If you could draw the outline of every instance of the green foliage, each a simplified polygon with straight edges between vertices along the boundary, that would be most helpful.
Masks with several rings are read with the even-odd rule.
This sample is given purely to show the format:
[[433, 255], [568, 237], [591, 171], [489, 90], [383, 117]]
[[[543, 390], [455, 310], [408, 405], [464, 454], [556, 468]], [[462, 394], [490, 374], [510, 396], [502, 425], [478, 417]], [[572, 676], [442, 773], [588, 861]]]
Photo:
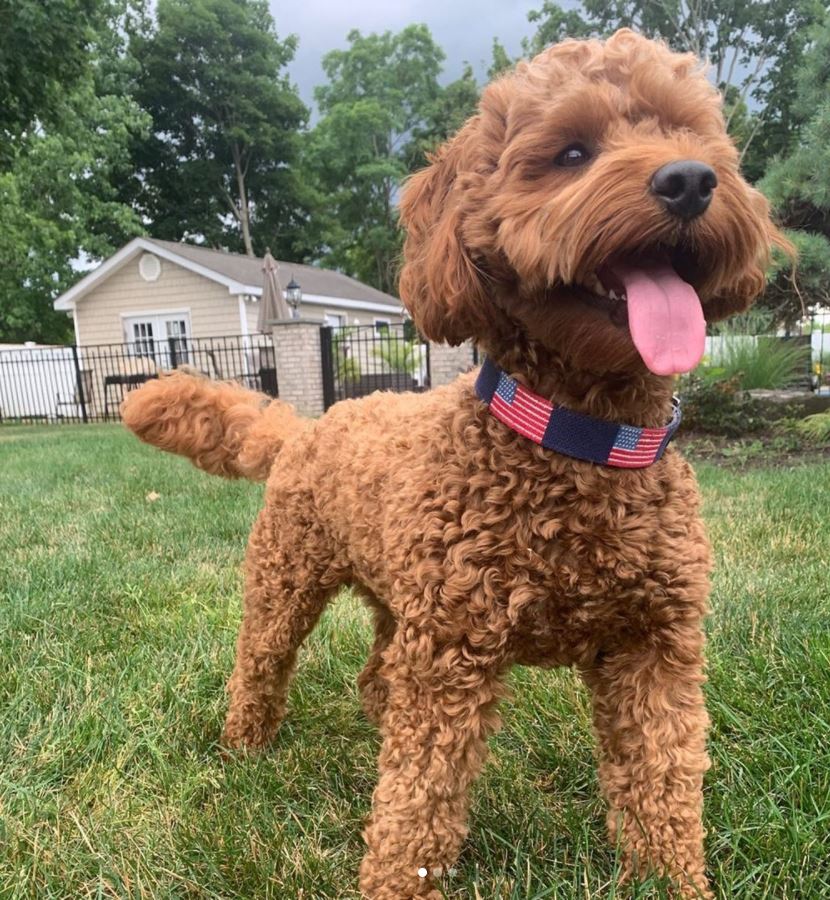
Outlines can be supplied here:
[[328, 53], [322, 62], [329, 82], [315, 91], [322, 117], [310, 136], [307, 169], [325, 199], [325, 243], [329, 252], [323, 261], [387, 292], [395, 292], [401, 236], [397, 225], [397, 202], [400, 183], [410, 171], [424, 163], [424, 155], [464, 120], [476, 103], [477, 89], [470, 69], [444, 89], [438, 83], [444, 56], [425, 25], [412, 25], [396, 33], [362, 35], [357, 29], [348, 34], [349, 48]]
[[798, 76], [798, 92], [794, 107], [806, 123], [798, 143], [790, 154], [773, 163], [760, 185], [785, 223], [791, 227], [820, 233], [830, 239], [830, 64], [830, 13], [826, 13], [822, 22], [810, 31], [811, 43]]
[[787, 388], [806, 376], [809, 348], [788, 342], [784, 338], [757, 336], [757, 341], [731, 341], [727, 344], [722, 366], [726, 379], [736, 378], [740, 387], [745, 390], [759, 389], [778, 390]]
[[723, 378], [706, 377], [698, 371], [683, 377], [679, 382], [678, 391], [682, 401], [683, 429], [691, 431], [736, 437], [757, 432], [763, 429], [767, 423], [761, 414], [760, 405], [740, 387], [738, 376]]
[[380, 346], [373, 349], [373, 353], [378, 359], [382, 360], [388, 369], [392, 372], [411, 374], [415, 373], [421, 360], [422, 346], [418, 340], [407, 341], [396, 333], [387, 332], [381, 341]]
[[277, 256], [301, 260], [314, 249], [308, 210], [314, 199], [304, 184], [297, 165], [300, 155], [300, 129], [309, 114], [284, 71], [296, 49], [296, 37], [278, 39], [266, 0], [158, 0], [156, 28], [148, 24], [132, 36], [131, 49], [142, 66], [135, 95], [153, 119], [152, 133], [134, 146], [136, 173], [124, 192], [150, 224], [153, 236], [174, 240], [198, 238], [213, 246], [262, 253], [268, 245]]
[[479, 100], [480, 91], [471, 67], [468, 63], [464, 68], [461, 77], [439, 89], [438, 96], [433, 99], [423, 111], [423, 122], [414, 129], [411, 142], [407, 145], [408, 167], [410, 171], [417, 169], [427, 164], [429, 154], [458, 130], [475, 111]]
[[583, 4], [579, 7], [565, 9], [553, 0], [544, 0], [541, 8], [528, 12], [528, 21], [536, 25], [536, 30], [532, 37], [523, 41], [523, 48], [527, 56], [535, 55], [548, 46], [568, 38], [580, 39], [600, 35], [614, 29], [599, 19], [591, 21], [594, 16], [592, 9]]
[[810, 355], [810, 347], [766, 334], [773, 320], [769, 312], [757, 308], [719, 324], [715, 332], [720, 341], [715, 344], [716, 357], [679, 381], [679, 391], [683, 401], [683, 426], [694, 431], [735, 437], [758, 432], [769, 425], [761, 403], [746, 392], [756, 389], [780, 390], [793, 385], [796, 381], [807, 377]]
[[772, 318], [768, 312], [756, 308], [717, 325], [715, 334], [721, 338], [717, 357], [707, 371], [703, 370], [708, 379], [718, 378], [735, 383], [740, 390], [764, 389], [773, 390], [785, 389], [809, 373], [810, 347], [767, 334], [772, 326]]
[[0, 167], [8, 165], [17, 154], [16, 143], [38, 125], [49, 126], [63, 115], [64, 98], [90, 70], [92, 49], [103, 21], [108, 18], [115, 4], [107, 0], [0, 0]]
[[822, 445], [830, 444], [830, 411], [810, 415], [795, 423], [796, 428], [800, 434], [812, 443]]
[[48, 121], [18, 139], [5, 171], [0, 170], [0, 341], [62, 341], [71, 334], [71, 318], [52, 309], [52, 299], [80, 277], [72, 264], [75, 259], [103, 260], [129, 238], [143, 231], [139, 216], [119, 199], [118, 186], [132, 170], [128, 144], [148, 126], [147, 117], [123, 91], [121, 50], [115, 23], [109, 23], [96, 40], [89, 68], [63, 97], [52, 104]]
[[774, 322], [788, 328], [793, 328], [802, 318], [811, 314], [818, 308], [830, 304], [830, 240], [822, 234], [792, 229], [786, 229], [785, 234], [795, 247], [797, 254], [796, 265], [781, 251], [774, 251], [772, 264], [767, 274], [767, 284], [765, 292], [758, 301], [758, 307], [769, 311]]
[[779, 218], [792, 229], [787, 234], [796, 246], [799, 257], [794, 275], [790, 275], [789, 266], [779, 258], [770, 272], [768, 288], [762, 303], [775, 311], [787, 325], [830, 301], [830, 64], [830, 13], [825, 13], [821, 22], [810, 30], [810, 44], [797, 77], [797, 95], [793, 103], [796, 114], [805, 122], [799, 141], [790, 153], [773, 162], [759, 186], [770, 200]]
[[351, 355], [351, 349], [349, 339], [351, 335], [355, 333], [355, 328], [351, 327], [333, 328], [332, 339], [332, 352], [334, 364], [335, 379], [341, 385], [346, 381], [359, 379], [362, 373], [359, 360]]
[[514, 65], [514, 61], [509, 55], [506, 49], [495, 36], [492, 43], [491, 62], [487, 71], [488, 79], [492, 80], [511, 69]]

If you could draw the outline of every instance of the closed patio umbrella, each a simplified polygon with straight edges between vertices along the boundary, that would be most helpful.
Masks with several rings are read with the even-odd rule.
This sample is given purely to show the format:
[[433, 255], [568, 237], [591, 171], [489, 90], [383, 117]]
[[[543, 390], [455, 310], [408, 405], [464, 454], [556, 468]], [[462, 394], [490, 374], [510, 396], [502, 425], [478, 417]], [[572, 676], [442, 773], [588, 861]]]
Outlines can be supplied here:
[[279, 279], [279, 267], [269, 248], [264, 256], [262, 268], [264, 275], [263, 290], [259, 305], [257, 329], [261, 333], [268, 333], [271, 329], [269, 323], [278, 320], [291, 318], [291, 314], [283, 294]]

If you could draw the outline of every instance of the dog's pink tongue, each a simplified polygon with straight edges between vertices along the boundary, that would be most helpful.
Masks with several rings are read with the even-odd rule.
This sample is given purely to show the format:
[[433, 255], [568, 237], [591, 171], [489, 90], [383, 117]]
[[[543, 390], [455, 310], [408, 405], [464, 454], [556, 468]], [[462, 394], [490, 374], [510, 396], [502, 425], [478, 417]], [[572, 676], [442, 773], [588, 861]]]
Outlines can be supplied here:
[[623, 283], [626, 291], [629, 327], [633, 341], [647, 367], [657, 375], [683, 374], [695, 368], [704, 354], [706, 325], [699, 297], [693, 287], [682, 279], [668, 263], [655, 263], [640, 267], [625, 265], [614, 268], [614, 272]]

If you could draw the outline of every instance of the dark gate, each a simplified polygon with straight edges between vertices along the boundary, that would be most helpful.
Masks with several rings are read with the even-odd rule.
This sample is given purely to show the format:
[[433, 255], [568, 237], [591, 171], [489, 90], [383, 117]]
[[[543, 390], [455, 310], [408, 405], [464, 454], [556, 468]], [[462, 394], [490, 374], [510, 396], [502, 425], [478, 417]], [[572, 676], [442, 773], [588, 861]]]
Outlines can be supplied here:
[[337, 327], [322, 326], [321, 331], [321, 349], [324, 403], [326, 410], [334, 403], [344, 399], [362, 397], [377, 391], [423, 391], [429, 387], [429, 346], [418, 334], [411, 321], [403, 323]]

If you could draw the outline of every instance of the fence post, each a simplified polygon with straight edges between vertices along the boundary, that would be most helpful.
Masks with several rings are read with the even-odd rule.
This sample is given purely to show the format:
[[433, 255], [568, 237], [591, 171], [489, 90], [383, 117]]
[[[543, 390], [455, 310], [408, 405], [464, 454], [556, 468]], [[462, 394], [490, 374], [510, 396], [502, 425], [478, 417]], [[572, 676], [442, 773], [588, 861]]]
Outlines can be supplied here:
[[438, 387], [452, 382], [460, 375], [472, 369], [478, 362], [478, 355], [472, 342], [468, 341], [456, 347], [452, 347], [445, 344], [429, 343], [429, 352], [430, 387]]
[[289, 319], [272, 322], [279, 399], [294, 405], [300, 414], [312, 417], [320, 416], [325, 410], [320, 322], [307, 319]]
[[81, 407], [82, 419], [84, 424], [88, 424], [88, 418], [83, 380], [83, 376], [80, 367], [77, 346], [74, 342], [71, 346], [75, 372], [77, 396]]
[[332, 327], [324, 325], [320, 329], [320, 336], [323, 397], [324, 410], [328, 409], [335, 401], [334, 368], [332, 341]]

